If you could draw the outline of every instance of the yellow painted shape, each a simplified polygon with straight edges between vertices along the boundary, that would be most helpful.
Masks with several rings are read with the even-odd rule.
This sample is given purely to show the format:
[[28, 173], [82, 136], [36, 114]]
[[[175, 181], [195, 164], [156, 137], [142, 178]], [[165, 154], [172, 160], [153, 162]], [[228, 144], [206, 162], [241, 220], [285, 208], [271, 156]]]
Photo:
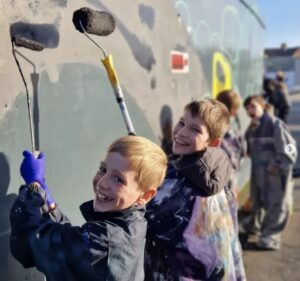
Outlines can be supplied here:
[[[212, 78], [212, 98], [216, 98], [218, 93], [219, 93], [224, 90], [227, 90], [232, 88], [232, 79], [231, 68], [230, 64], [226, 58], [224, 57], [222, 53], [216, 52], [213, 57]], [[221, 69], [222, 73], [224, 75], [223, 77], [219, 77], [218, 72], [218, 65]]]

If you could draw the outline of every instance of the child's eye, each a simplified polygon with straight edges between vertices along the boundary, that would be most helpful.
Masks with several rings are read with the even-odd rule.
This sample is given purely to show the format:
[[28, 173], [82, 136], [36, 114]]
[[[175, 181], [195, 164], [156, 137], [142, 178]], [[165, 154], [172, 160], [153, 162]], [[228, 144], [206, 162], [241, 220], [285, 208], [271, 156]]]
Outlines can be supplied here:
[[185, 125], [183, 121], [179, 121], [178, 124], [179, 125], [182, 127]]
[[114, 176], [113, 179], [116, 183], [123, 184], [124, 184], [124, 180], [120, 177], [118, 176]]
[[99, 169], [99, 173], [103, 175], [106, 173], [106, 168], [101, 166]]
[[200, 133], [200, 130], [197, 128], [192, 128], [192, 131], [196, 133]]

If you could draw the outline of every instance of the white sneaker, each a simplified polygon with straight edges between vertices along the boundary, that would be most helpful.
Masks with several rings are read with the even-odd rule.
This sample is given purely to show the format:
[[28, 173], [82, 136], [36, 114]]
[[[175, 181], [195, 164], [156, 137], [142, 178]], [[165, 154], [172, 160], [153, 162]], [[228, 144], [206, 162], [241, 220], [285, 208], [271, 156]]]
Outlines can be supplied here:
[[256, 244], [256, 245], [259, 249], [266, 250], [279, 250], [280, 248], [280, 242], [275, 240], [271, 238], [269, 238], [263, 237], [265, 238], [260, 238], [260, 239]]

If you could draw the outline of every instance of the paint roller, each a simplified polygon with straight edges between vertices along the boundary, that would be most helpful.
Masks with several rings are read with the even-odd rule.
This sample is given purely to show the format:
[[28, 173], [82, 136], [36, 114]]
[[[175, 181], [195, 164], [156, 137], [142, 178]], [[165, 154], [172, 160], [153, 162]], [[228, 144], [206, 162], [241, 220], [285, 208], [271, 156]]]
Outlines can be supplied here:
[[[44, 49], [44, 45], [34, 40], [19, 36], [13, 35], [11, 36], [12, 48], [12, 52], [17, 65], [19, 71], [21, 75], [23, 82], [25, 86], [26, 94], [27, 106], [29, 122], [31, 140], [32, 152], [35, 156], [36, 158], [39, 154], [39, 153], [36, 149], [35, 143], [35, 139], [33, 126], [33, 122], [31, 112], [31, 108], [30, 99], [29, 95], [26, 81], [16, 54], [20, 54], [23, 58], [23, 55], [16, 50], [15, 47], [22, 47], [35, 51], [41, 51]], [[47, 204], [50, 210], [54, 209], [55, 207], [55, 203], [53, 199], [47, 186], [44, 187], [46, 194], [47, 192]], [[35, 188], [34, 186], [31, 188]]]
[[34, 51], [42, 51], [45, 47], [40, 43], [24, 37], [14, 36], [11, 37], [12, 45], [12, 51], [14, 58], [16, 62], [24, 84], [25, 85], [26, 93], [27, 105], [29, 121], [30, 133], [31, 138], [32, 154], [36, 153], [35, 138], [34, 136], [33, 123], [31, 112], [31, 108], [29, 95], [26, 81], [24, 76], [19, 62], [17, 58], [16, 54], [20, 54], [15, 48], [15, 46], [19, 47], [23, 47]]
[[42, 51], [44, 49], [44, 45], [40, 43], [24, 37], [16, 36], [12, 36], [12, 42], [13, 42], [15, 46], [19, 47], [23, 47], [34, 51]]
[[115, 96], [120, 108], [129, 135], [135, 135], [134, 129], [130, 118], [124, 98], [122, 89], [119, 82], [115, 68], [113, 64], [113, 58], [111, 54], [107, 55], [104, 49], [94, 40], [88, 35], [91, 34], [101, 36], [106, 36], [110, 34], [114, 31], [115, 27], [115, 22], [114, 18], [110, 13], [103, 11], [97, 11], [87, 7], [83, 7], [73, 13], [73, 23], [75, 27], [78, 31], [82, 33], [100, 49], [102, 53], [104, 58], [101, 60], [105, 68], [110, 82], [114, 92]]

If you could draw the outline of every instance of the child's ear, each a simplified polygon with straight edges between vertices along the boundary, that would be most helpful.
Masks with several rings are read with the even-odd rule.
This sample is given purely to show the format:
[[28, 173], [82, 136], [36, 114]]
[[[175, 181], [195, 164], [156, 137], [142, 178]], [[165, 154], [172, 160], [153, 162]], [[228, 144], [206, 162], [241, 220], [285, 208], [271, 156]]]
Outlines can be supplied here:
[[145, 205], [147, 203], [156, 195], [157, 191], [156, 189], [152, 188], [142, 194], [136, 202], [137, 205], [140, 206]]
[[217, 139], [213, 139], [212, 142], [211, 140], [209, 146], [216, 147], [218, 147], [221, 143], [221, 139], [219, 138], [215, 138]]

